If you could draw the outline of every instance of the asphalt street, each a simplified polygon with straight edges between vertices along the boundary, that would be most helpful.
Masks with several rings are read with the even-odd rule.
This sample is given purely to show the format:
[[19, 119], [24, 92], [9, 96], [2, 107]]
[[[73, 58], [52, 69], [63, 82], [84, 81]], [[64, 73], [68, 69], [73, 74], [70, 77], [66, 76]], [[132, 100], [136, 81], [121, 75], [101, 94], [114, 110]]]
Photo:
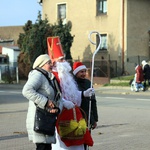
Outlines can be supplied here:
[[[146, 150], [150, 149], [149, 141], [150, 139], [150, 125], [149, 116], [150, 112], [149, 108], [150, 104], [149, 95], [150, 97], [150, 91], [141, 92], [134, 92], [130, 91], [130, 87], [102, 87], [98, 85], [94, 86], [97, 98], [97, 104], [99, 116], [99, 120], [97, 128], [94, 130], [92, 130], [92, 135], [94, 142], [94, 146], [89, 148], [92, 150]], [[28, 106], [28, 101], [21, 94], [22, 86], [24, 85], [16, 84], [12, 85], [0, 84], [0, 150], [34, 150], [35, 148], [34, 144], [33, 144], [28, 141], [26, 129], [25, 124], [27, 110]]]

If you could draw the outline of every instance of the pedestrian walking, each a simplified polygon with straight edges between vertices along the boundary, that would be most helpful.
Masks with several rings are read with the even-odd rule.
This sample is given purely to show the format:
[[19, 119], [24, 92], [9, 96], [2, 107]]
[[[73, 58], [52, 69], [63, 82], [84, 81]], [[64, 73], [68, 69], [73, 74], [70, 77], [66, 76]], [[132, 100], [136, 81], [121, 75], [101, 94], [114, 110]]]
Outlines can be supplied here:
[[144, 91], [145, 90], [144, 86], [142, 82], [144, 81], [143, 70], [142, 71], [142, 66], [138, 65], [135, 67], [136, 74], [135, 72], [135, 74], [133, 82], [131, 84], [131, 91], [134, 91], [135, 89], [135, 92], [139, 92], [140, 90]]

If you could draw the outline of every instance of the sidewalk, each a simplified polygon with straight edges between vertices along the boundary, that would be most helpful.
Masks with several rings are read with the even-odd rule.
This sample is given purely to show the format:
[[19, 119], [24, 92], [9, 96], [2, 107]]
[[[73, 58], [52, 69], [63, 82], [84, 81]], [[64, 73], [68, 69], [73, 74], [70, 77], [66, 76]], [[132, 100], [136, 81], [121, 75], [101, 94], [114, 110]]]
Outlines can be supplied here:
[[108, 86], [94, 85], [95, 92], [96, 91], [100, 93], [109, 94], [117, 94], [132, 95], [136, 95], [134, 94], [139, 95], [147, 95], [148, 96], [149, 95], [150, 97], [150, 91], [149, 90], [145, 91], [138, 91], [140, 92], [131, 91], [130, 86], [129, 87], [117, 86]]

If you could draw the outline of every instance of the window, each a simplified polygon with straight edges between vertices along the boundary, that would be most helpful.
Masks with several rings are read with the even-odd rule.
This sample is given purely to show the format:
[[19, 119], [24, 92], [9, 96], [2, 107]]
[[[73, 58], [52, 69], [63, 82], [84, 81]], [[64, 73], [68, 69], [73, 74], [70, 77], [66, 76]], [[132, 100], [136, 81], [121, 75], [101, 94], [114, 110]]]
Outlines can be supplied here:
[[62, 19], [64, 25], [65, 23], [66, 25], [66, 4], [58, 4], [57, 7], [57, 14], [58, 20], [61, 19]]
[[0, 64], [4, 64], [8, 63], [8, 57], [0, 56]]
[[107, 12], [107, 0], [97, 0], [96, 4], [97, 8], [97, 13], [96, 11], [97, 15], [108, 13]]
[[[101, 34], [101, 42], [100, 51], [107, 50], [107, 34]], [[96, 35], [96, 41], [97, 45], [96, 43], [97, 47], [98, 47], [100, 40], [99, 42], [99, 37], [100, 36]]]

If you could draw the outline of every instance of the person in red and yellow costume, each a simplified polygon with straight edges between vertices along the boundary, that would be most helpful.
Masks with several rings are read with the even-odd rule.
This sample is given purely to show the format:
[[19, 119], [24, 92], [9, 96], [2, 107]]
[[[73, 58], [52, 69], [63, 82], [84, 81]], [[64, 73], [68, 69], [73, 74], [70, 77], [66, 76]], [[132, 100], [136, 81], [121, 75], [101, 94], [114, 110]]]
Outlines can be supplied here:
[[57, 128], [56, 133], [56, 144], [53, 144], [52, 147], [53, 150], [84, 150], [84, 144], [86, 144], [89, 146], [93, 146], [93, 141], [86, 124], [86, 118], [83, 114], [79, 108], [81, 104], [81, 101], [83, 97], [89, 97], [92, 93], [93, 95], [93, 88], [90, 88], [85, 91], [79, 91], [77, 87], [76, 81], [74, 79], [72, 74], [71, 73], [72, 68], [69, 63], [65, 60], [65, 56], [62, 49], [61, 43], [59, 37], [48, 37], [47, 39], [48, 49], [48, 53], [53, 63], [53, 73], [58, 81], [60, 85], [61, 92], [63, 100], [63, 105], [64, 107], [61, 113], [58, 117], [58, 119], [56, 127]]

